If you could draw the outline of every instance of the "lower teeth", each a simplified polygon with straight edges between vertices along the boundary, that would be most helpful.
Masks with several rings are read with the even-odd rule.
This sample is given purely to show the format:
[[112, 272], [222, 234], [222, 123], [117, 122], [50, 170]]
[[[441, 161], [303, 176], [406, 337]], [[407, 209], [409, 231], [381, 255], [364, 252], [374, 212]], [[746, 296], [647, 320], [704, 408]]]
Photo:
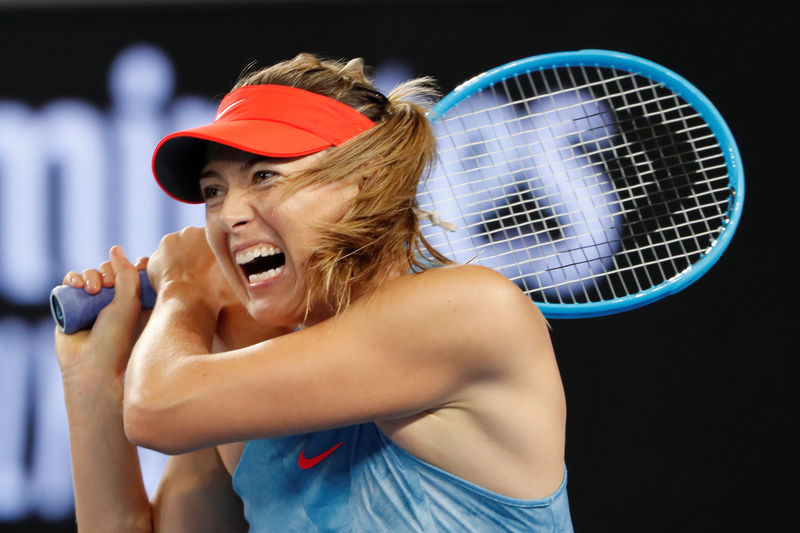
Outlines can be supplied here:
[[254, 283], [267, 280], [276, 276], [282, 272], [284, 267], [280, 265], [280, 267], [263, 272], [255, 274], [249, 275], [248, 279], [250, 283]]

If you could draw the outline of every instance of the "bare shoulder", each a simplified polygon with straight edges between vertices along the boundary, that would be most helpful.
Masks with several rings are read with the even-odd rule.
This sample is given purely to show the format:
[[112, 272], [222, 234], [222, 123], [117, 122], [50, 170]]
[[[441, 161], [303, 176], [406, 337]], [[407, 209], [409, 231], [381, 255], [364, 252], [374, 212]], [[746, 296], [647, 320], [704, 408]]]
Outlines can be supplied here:
[[431, 298], [439, 297], [456, 298], [457, 303], [468, 304], [470, 300], [482, 300], [488, 303], [506, 303], [519, 305], [523, 303], [528, 306], [531, 302], [514, 283], [495, 271], [488, 268], [476, 265], [453, 265], [427, 270], [414, 274], [398, 278], [385, 286], [384, 289], [410, 291], [411, 294], [420, 291], [428, 292]]
[[528, 324], [532, 321], [546, 328], [544, 317], [533, 302], [512, 282], [500, 274], [488, 268], [475, 265], [454, 265], [429, 270], [397, 280], [403, 291], [407, 291], [407, 299], [418, 301], [420, 306], [436, 311], [448, 306], [458, 308], [474, 313], [474, 318], [487, 325], [487, 321], [498, 327], [502, 324], [513, 327], [521, 322]]
[[534, 303], [512, 282], [493, 270], [475, 265], [455, 265], [430, 270], [396, 279], [384, 286], [375, 297], [376, 303], [384, 302], [390, 305], [397, 318], [408, 324], [412, 324], [420, 331], [425, 331], [447, 338], [467, 350], [463, 353], [478, 352], [483, 356], [488, 352], [498, 356], [543, 342], [549, 347], [549, 334], [546, 321]]

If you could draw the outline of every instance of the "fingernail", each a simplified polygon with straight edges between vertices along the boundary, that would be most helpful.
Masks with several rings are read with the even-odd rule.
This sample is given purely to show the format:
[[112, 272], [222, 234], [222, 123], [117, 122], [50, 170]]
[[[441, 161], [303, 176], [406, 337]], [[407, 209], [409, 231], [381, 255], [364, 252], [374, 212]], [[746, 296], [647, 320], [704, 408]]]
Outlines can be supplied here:
[[123, 248], [119, 245], [115, 245], [111, 248], [111, 252], [118, 255], [118, 257], [124, 258], [126, 257]]

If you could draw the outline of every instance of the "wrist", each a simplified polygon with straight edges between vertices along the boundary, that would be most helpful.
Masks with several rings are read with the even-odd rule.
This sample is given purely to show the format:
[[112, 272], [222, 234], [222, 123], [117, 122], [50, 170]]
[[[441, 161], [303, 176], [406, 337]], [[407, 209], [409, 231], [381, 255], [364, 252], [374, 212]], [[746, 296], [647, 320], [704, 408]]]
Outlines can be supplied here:
[[157, 332], [160, 336], [165, 334], [174, 336], [179, 331], [196, 335], [200, 338], [207, 339], [210, 344], [220, 310], [218, 302], [209, 291], [204, 290], [196, 284], [182, 280], [169, 280], [160, 287], [153, 316], [156, 316], [155, 324], [148, 323], [148, 328], [144, 331]]
[[204, 313], [208, 312], [213, 314], [215, 318], [219, 314], [220, 310], [219, 302], [213, 296], [213, 292], [191, 281], [180, 279], [163, 281], [159, 289], [158, 300], [169, 301], [177, 301], [182, 303], [192, 312]]
[[101, 412], [110, 412], [121, 414], [124, 391], [123, 377], [116, 372], [107, 369], [85, 366], [81, 368], [76, 367], [62, 373], [63, 390], [67, 412], [71, 422], [76, 422], [82, 419], [80, 413], [92, 412], [96, 416], [101, 416]]
[[66, 388], [81, 390], [79, 389], [96, 387], [100, 384], [114, 384], [122, 388], [124, 381], [124, 374], [125, 368], [124, 363], [114, 360], [110, 360], [99, 357], [94, 357], [92, 353], [83, 352], [78, 354], [68, 363], [60, 361], [60, 367], [62, 382], [66, 392]]

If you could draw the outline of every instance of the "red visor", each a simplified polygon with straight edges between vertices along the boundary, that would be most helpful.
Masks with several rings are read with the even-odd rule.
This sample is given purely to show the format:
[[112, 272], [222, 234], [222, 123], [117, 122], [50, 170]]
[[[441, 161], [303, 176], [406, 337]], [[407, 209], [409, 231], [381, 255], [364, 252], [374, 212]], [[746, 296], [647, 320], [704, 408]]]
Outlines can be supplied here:
[[304, 156], [341, 144], [375, 125], [370, 119], [346, 104], [319, 94], [296, 88], [279, 85], [252, 85], [233, 90], [221, 101], [214, 123], [173, 133], [163, 138], [156, 148], [152, 160], [153, 172], [159, 184], [170, 196], [188, 203], [203, 203], [198, 183], [208, 141], [225, 145], [244, 151], [269, 157], [284, 158]]

